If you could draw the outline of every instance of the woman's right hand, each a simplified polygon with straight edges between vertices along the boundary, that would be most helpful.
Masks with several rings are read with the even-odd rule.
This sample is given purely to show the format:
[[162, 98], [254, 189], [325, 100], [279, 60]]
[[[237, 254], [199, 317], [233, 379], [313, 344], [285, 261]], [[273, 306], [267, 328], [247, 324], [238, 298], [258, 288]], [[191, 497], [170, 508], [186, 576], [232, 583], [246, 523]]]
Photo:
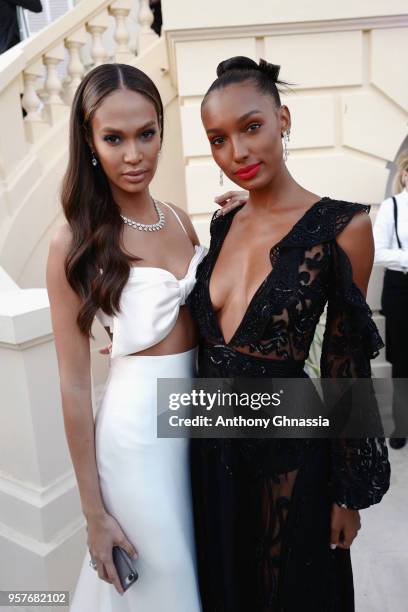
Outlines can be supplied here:
[[136, 549], [128, 540], [115, 518], [105, 512], [96, 516], [88, 517], [87, 522], [87, 529], [88, 535], [87, 542], [91, 557], [97, 564], [97, 571], [99, 578], [114, 585], [117, 590], [120, 594], [124, 594], [113, 560], [112, 552], [113, 546], [117, 545], [124, 549], [131, 558], [136, 559], [137, 555]]
[[224, 215], [242, 204], [246, 204], [248, 200], [249, 194], [247, 191], [229, 191], [219, 196], [215, 197], [215, 202], [221, 207], [220, 214]]

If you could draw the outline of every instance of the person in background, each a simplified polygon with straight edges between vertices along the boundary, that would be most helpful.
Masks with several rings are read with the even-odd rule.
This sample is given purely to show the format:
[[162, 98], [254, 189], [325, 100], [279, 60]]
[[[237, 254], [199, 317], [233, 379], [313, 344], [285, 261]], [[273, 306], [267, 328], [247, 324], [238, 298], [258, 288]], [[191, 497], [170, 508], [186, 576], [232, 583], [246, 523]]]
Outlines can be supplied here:
[[[384, 200], [379, 209], [374, 226], [375, 254], [375, 263], [381, 264], [386, 268], [382, 295], [382, 313], [385, 317], [386, 325], [386, 358], [392, 365], [392, 378], [408, 378], [408, 262], [408, 150], [404, 150], [397, 160], [398, 172], [396, 182], [396, 188], [397, 194]], [[395, 428], [394, 434], [403, 431], [404, 427], [403, 423], [404, 413], [408, 414], [407, 397], [406, 393], [397, 393], [394, 389], [393, 400], [393, 412]], [[390, 446], [395, 449], [401, 449], [406, 443], [406, 437], [390, 437]]]
[[161, 35], [162, 21], [162, 17], [161, 0], [150, 0], [149, 4], [154, 16], [154, 19], [152, 23], [151, 27], [159, 36]]
[[42, 12], [42, 5], [40, 0], [0, 0], [0, 53], [2, 53], [20, 42], [20, 35], [17, 16], [17, 7], [21, 7], [36, 13]]

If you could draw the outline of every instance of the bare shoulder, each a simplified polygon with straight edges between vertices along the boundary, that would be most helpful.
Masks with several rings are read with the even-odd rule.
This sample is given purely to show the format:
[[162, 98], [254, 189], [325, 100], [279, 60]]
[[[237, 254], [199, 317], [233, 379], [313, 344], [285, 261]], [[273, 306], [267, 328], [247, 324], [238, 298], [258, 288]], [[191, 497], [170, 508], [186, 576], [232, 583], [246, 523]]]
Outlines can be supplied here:
[[178, 206], [173, 203], [169, 202], [165, 203], [172, 208], [179, 216], [181, 220], [186, 227], [187, 230], [188, 228], [187, 226], [192, 226], [192, 223], [190, 218], [187, 212]]
[[190, 218], [187, 212], [181, 208], [170, 202], [165, 203], [172, 208], [178, 215], [186, 230], [194, 246], [199, 244], [199, 240], [194, 227]]
[[342, 232], [338, 235], [336, 240], [339, 245], [346, 253], [350, 261], [353, 273], [353, 279], [365, 296], [374, 260], [374, 243], [371, 220], [369, 216], [365, 211], [355, 213]]
[[66, 222], [65, 224], [59, 227], [52, 238], [50, 242], [49, 253], [55, 255], [66, 256], [69, 250], [72, 243], [72, 233], [71, 229]]
[[362, 210], [353, 215], [353, 216], [342, 231], [337, 238], [337, 242], [342, 246], [353, 246], [359, 248], [372, 242], [372, 223], [368, 214]]
[[65, 263], [72, 241], [72, 232], [68, 224], [65, 224], [58, 228], [51, 240], [49, 246], [46, 274], [47, 283], [47, 287], [49, 291], [53, 286], [58, 287], [68, 287], [65, 270]]

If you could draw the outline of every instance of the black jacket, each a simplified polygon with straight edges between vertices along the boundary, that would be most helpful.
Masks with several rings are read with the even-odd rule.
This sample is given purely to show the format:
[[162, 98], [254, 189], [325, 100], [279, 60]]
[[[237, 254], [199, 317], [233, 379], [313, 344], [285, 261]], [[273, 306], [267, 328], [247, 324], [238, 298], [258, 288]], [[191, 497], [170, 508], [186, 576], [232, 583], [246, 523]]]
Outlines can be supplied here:
[[3, 53], [11, 47], [20, 42], [19, 30], [17, 16], [17, 5], [34, 12], [38, 13], [42, 11], [42, 5], [40, 0], [0, 0], [0, 53]]

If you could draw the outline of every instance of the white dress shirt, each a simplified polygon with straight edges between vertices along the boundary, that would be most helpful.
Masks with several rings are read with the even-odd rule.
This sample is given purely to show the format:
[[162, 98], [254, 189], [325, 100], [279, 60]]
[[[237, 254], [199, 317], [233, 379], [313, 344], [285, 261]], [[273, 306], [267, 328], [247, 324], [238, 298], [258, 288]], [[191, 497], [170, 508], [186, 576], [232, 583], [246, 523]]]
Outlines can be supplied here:
[[399, 248], [396, 236], [394, 220], [394, 208], [393, 201], [391, 197], [383, 201], [377, 213], [373, 229], [375, 245], [375, 263], [380, 264], [389, 269], [399, 271], [408, 272], [408, 192], [406, 189], [395, 196], [397, 203], [398, 217], [397, 224], [398, 234], [402, 248]]

